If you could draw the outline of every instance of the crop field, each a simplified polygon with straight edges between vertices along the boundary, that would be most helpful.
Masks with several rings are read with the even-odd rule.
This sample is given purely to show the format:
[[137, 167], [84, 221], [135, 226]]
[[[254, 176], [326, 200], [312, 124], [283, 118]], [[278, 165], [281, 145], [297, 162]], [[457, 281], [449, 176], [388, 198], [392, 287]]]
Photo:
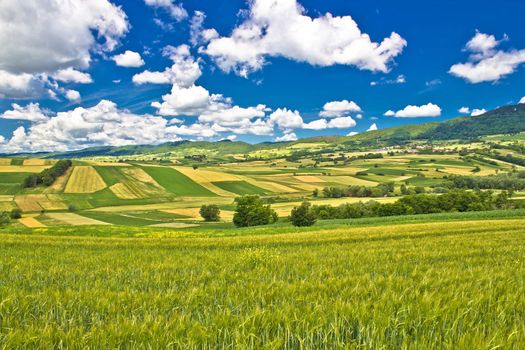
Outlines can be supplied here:
[[166, 228], [124, 228], [115, 226], [20, 229], [0, 231], [0, 348], [266, 348], [345, 349], [349, 348], [416, 349], [520, 349], [525, 342], [525, 217], [500, 217], [468, 212], [461, 221], [446, 222], [459, 214], [418, 217], [414, 223], [402, 217], [350, 221], [351, 227], [342, 222], [328, 222], [306, 229], [277, 226], [232, 230], [203, 231], [189, 226]]
[[254, 195], [252, 194], [262, 195], [266, 194], [266, 191], [252, 184], [245, 181], [219, 181], [215, 182], [211, 182], [216, 186], [219, 187], [229, 192], [234, 193], [238, 195]]
[[146, 166], [142, 169], [154, 179], [157, 183], [170, 192], [178, 196], [191, 196], [200, 197], [215, 196], [216, 194], [205, 188], [173, 168], [169, 167]]
[[93, 167], [89, 166], [75, 166], [65, 188], [64, 193], [93, 193], [101, 190], [107, 187], [104, 181]]

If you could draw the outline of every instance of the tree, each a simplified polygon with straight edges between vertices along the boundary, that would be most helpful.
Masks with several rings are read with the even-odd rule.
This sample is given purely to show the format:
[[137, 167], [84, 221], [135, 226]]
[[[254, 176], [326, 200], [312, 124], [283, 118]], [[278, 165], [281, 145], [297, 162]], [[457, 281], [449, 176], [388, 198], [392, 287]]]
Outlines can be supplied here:
[[200, 212], [201, 217], [207, 222], [216, 222], [220, 220], [220, 210], [218, 206], [213, 204], [211, 205], [202, 205]]
[[265, 205], [259, 196], [255, 195], [248, 195], [236, 199], [237, 203], [237, 207], [233, 219], [233, 223], [238, 227], [244, 227], [264, 225], [277, 221], [278, 217], [275, 211], [271, 209], [270, 205]]
[[6, 212], [0, 212], [0, 228], [3, 227], [7, 226], [10, 222], [10, 218], [8, 213]]
[[292, 223], [294, 226], [303, 227], [310, 226], [314, 225], [317, 220], [317, 214], [312, 210], [311, 205], [308, 201], [304, 201], [301, 205], [292, 209], [290, 218]]
[[10, 218], [16, 220], [16, 219], [20, 219], [22, 216], [22, 212], [21, 210], [17, 208], [18, 209], [12, 209], [10, 213]]

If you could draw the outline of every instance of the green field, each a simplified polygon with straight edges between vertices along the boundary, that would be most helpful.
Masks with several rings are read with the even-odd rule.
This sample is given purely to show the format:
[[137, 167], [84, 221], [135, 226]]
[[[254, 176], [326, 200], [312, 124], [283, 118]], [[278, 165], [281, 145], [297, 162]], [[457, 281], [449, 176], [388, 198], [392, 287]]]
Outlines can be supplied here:
[[220, 181], [216, 182], [211, 182], [220, 188], [233, 193], [240, 195], [263, 195], [267, 193], [266, 191], [252, 184], [245, 181]]
[[253, 229], [204, 231], [200, 229], [172, 230], [115, 227], [53, 228], [26, 230], [1, 231], [0, 260], [0, 348], [293, 348], [324, 349], [351, 348], [476, 349], [519, 348], [525, 343], [525, 259], [525, 218], [522, 212], [497, 212], [491, 220], [481, 220], [479, 213], [421, 216], [416, 223], [399, 218], [381, 218], [377, 224], [370, 220], [353, 221], [350, 227], [343, 222], [329, 222], [304, 230], [279, 225]]
[[147, 166], [141, 168], [152, 177], [163, 187], [168, 191], [178, 196], [199, 197], [206, 197], [215, 196], [215, 194], [193, 181], [173, 168], [165, 167], [152, 167]]

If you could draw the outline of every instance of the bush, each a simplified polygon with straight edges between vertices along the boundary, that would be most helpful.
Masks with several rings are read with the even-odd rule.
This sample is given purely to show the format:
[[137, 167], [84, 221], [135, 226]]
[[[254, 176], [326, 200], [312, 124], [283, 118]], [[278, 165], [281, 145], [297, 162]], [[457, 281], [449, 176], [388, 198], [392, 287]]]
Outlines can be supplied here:
[[311, 205], [308, 201], [304, 201], [301, 205], [292, 209], [290, 218], [293, 225], [295, 226], [302, 227], [311, 226], [315, 224], [317, 217], [316, 213], [312, 210]]
[[201, 217], [207, 222], [216, 222], [220, 220], [220, 210], [218, 206], [213, 204], [211, 205], [202, 205], [200, 212]]
[[78, 210], [76, 206], [74, 204], [70, 204], [68, 207], [68, 209], [70, 212], [74, 212]]
[[72, 160], [60, 160], [54, 165], [50, 168], [44, 170], [38, 174], [32, 174], [25, 178], [23, 182], [23, 188], [32, 188], [42, 184], [45, 186], [49, 186], [53, 184], [56, 179], [64, 174], [72, 165]]
[[237, 203], [237, 207], [233, 219], [233, 223], [238, 227], [244, 227], [264, 225], [277, 221], [278, 217], [275, 211], [271, 209], [270, 205], [265, 205], [259, 196], [255, 195], [248, 195], [236, 199]]
[[22, 216], [22, 211], [19, 209], [12, 209], [10, 213], [10, 218], [13, 219], [20, 219]]
[[11, 221], [10, 217], [7, 212], [0, 212], [0, 228], [3, 227], [7, 226], [10, 222]]

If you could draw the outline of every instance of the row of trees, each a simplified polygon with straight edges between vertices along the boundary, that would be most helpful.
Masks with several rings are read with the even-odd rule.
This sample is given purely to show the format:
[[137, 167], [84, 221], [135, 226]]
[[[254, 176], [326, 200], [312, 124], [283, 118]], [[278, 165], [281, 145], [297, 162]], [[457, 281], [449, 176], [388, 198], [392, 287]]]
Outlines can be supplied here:
[[[258, 195], [249, 195], [238, 198], [235, 200], [237, 205], [235, 213], [233, 217], [233, 223], [238, 227], [245, 227], [265, 225], [273, 223], [277, 221], [278, 217], [277, 213], [273, 210], [269, 204], [265, 204], [263, 200]], [[220, 220], [220, 208], [216, 205], [203, 205], [200, 210], [200, 214], [203, 219], [208, 222], [216, 222]]]
[[[354, 185], [345, 188], [341, 187], [326, 187], [322, 190], [324, 197], [331, 198], [354, 197], [377, 197], [392, 196], [394, 191], [395, 187], [393, 182], [387, 182], [374, 187]], [[315, 191], [314, 194], [315, 197]]]
[[492, 189], [515, 190], [521, 190], [525, 189], [525, 171], [507, 174], [500, 174], [488, 176], [455, 176], [449, 177], [449, 187], [453, 188], [472, 189]]
[[38, 174], [32, 174], [25, 178], [23, 184], [23, 188], [31, 188], [36, 187], [40, 185], [49, 186], [53, 184], [57, 178], [65, 173], [72, 165], [72, 160], [60, 160], [54, 165], [50, 168], [44, 170]]
[[371, 217], [424, 214], [451, 212], [484, 211], [502, 209], [509, 209], [523, 207], [521, 203], [510, 200], [511, 193], [506, 191], [496, 194], [491, 191], [476, 191], [454, 190], [439, 196], [434, 195], [422, 194], [409, 195], [398, 200], [394, 203], [381, 203], [374, 201], [345, 204], [336, 207], [329, 205], [312, 206], [310, 209], [315, 217], [321, 219], [343, 219]]

